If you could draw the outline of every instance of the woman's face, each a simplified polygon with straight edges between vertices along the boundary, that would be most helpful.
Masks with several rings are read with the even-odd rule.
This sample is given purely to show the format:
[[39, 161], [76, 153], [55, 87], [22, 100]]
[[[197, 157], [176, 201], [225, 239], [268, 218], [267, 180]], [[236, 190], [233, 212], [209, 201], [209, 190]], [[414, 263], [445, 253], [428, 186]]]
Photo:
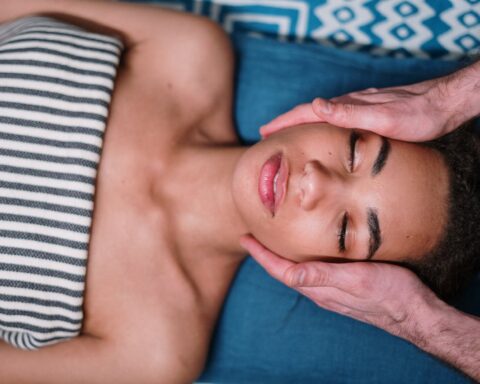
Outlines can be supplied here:
[[402, 260], [421, 257], [432, 249], [441, 237], [446, 222], [448, 190], [448, 171], [440, 155], [430, 149], [414, 144], [386, 139], [370, 132], [341, 129], [327, 124], [312, 124], [286, 129], [249, 148], [238, 162], [233, 179], [233, 196], [240, 213], [253, 236], [274, 252], [296, 261], [304, 261], [313, 259]]

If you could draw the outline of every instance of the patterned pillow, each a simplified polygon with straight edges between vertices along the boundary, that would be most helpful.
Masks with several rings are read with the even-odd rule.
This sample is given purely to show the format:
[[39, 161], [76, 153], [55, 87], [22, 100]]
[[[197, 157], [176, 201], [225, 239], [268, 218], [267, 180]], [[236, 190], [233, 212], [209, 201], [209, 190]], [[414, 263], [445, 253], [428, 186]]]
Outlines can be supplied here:
[[347, 49], [364, 51], [377, 55], [399, 57], [437, 58], [456, 60], [480, 53], [480, 0], [358, 0], [354, 1], [348, 0], [129, 0], [133, 2], [163, 5], [207, 16], [221, 24], [228, 32], [245, 31], [264, 36], [273, 36], [278, 39], [299, 42], [314, 42]]

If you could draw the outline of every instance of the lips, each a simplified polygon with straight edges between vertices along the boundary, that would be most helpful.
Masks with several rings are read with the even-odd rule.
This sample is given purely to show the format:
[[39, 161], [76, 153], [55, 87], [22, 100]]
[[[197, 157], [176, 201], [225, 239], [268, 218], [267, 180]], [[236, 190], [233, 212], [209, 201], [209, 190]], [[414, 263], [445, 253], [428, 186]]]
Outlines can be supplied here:
[[286, 192], [286, 188], [288, 176], [288, 165], [281, 153], [277, 153], [269, 158], [264, 164], [261, 169], [259, 177], [258, 188], [259, 197], [263, 204], [269, 211], [274, 216], [284, 199]]

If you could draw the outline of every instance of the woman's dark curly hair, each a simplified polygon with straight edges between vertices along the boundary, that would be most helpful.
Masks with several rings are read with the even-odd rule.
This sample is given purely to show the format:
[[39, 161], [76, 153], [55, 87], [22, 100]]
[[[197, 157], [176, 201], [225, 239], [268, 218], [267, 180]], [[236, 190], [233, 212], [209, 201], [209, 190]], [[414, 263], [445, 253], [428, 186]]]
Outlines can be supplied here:
[[480, 270], [480, 193], [479, 188], [480, 166], [480, 149], [479, 138], [473, 133], [472, 124], [466, 124], [453, 132], [439, 139], [421, 144], [440, 152], [449, 170], [449, 192], [447, 222], [441, 238], [433, 250], [419, 260], [406, 260], [399, 263], [414, 271], [421, 279], [427, 285], [443, 299], [447, 300], [453, 298]]

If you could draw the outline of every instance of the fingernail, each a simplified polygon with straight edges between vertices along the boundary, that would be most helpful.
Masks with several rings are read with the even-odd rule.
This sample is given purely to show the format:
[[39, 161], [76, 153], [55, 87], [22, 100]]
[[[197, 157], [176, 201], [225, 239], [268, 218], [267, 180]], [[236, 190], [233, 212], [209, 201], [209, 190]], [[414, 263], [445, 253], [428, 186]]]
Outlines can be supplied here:
[[332, 106], [331, 102], [327, 101], [320, 103], [320, 109], [322, 113], [326, 114], [330, 114], [332, 111]]

